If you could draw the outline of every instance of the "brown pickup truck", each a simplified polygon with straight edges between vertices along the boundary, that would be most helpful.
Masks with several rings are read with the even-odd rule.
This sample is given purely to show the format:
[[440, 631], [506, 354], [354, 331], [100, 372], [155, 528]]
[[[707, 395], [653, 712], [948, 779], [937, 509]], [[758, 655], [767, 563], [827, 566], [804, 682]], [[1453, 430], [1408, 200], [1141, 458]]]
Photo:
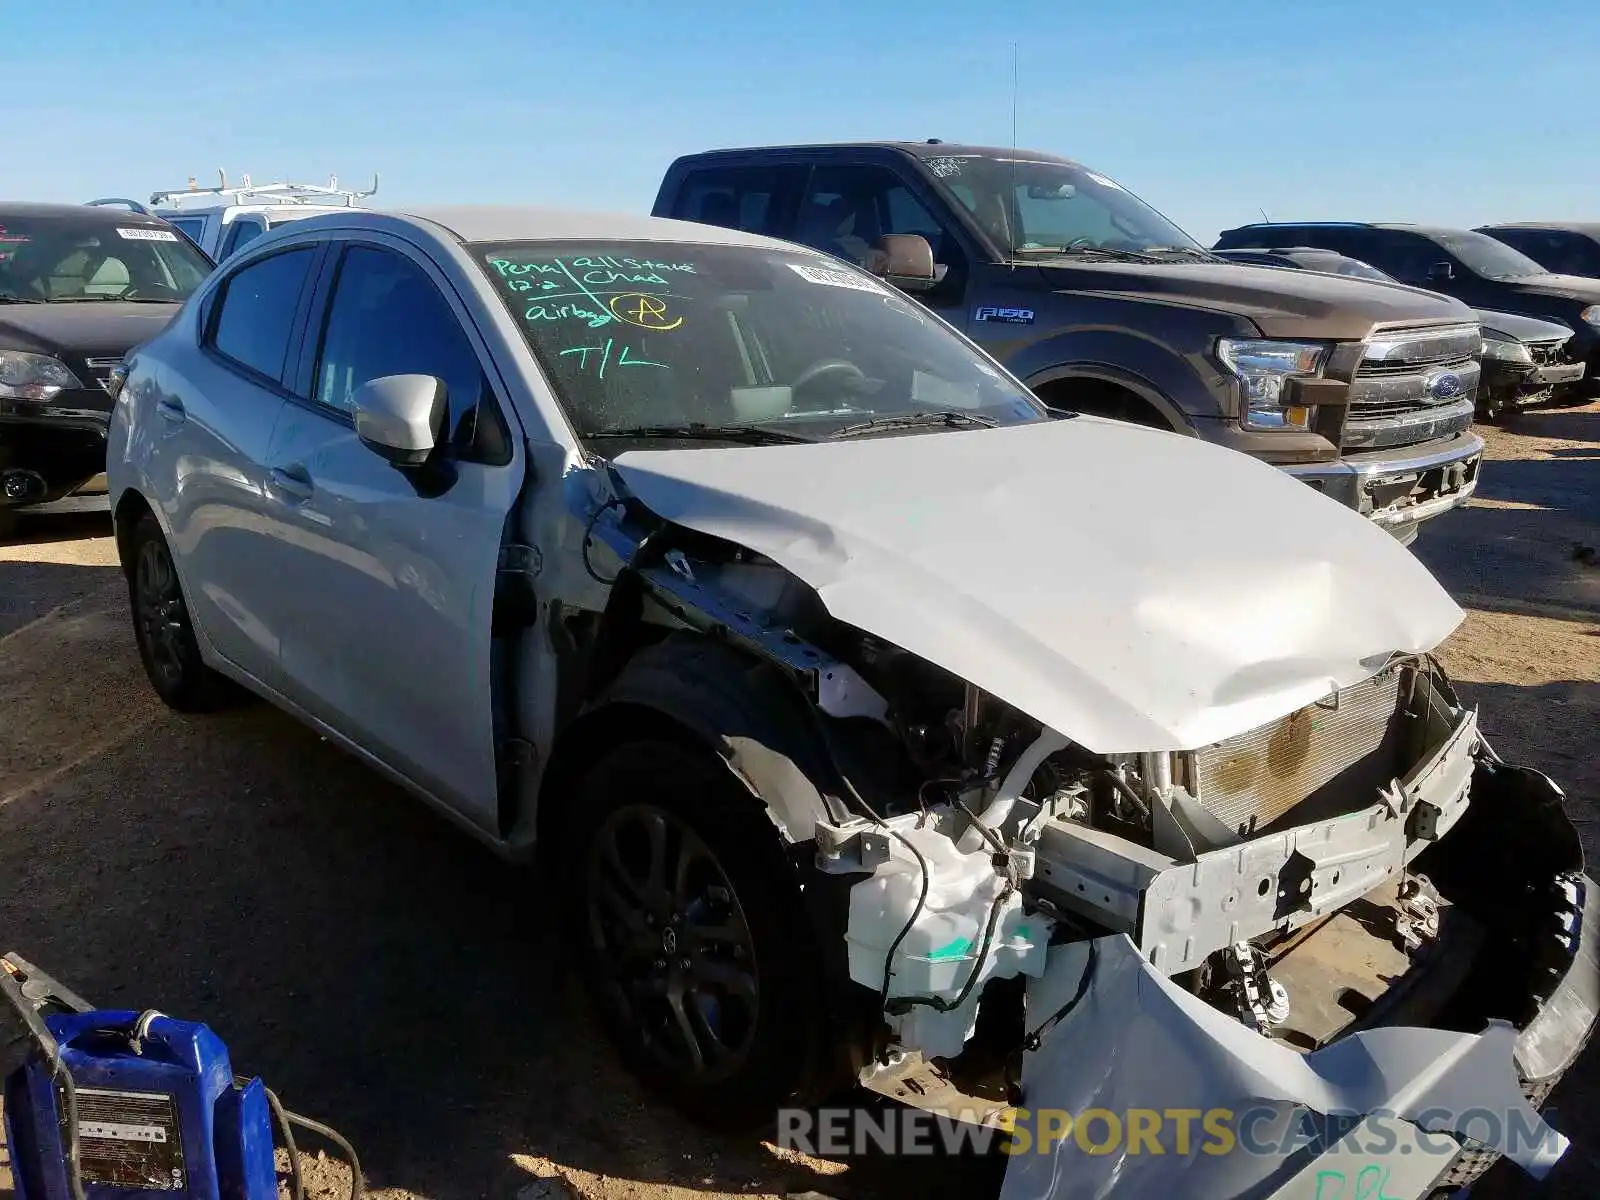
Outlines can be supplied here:
[[1298, 271], [1265, 271], [1221, 260], [1112, 179], [1079, 164], [1052, 155], [930, 141], [725, 150], [680, 157], [666, 173], [653, 212], [802, 242], [880, 272], [990, 351], [1051, 406], [1165, 427], [1232, 447], [1275, 464], [1410, 541], [1422, 522], [1466, 501], [1476, 485], [1483, 444], [1470, 430], [1480, 373], [1481, 331], [1474, 312], [1458, 301], [1419, 289]]

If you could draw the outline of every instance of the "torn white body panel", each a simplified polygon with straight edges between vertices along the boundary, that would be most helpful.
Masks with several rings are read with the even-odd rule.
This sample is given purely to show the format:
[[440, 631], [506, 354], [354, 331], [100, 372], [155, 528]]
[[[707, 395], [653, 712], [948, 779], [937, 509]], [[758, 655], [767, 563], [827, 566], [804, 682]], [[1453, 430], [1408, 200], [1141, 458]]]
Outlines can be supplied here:
[[[1385, 1027], [1355, 1033], [1306, 1055], [1260, 1036], [1152, 970], [1125, 936], [1110, 936], [1054, 948], [1044, 976], [1028, 986], [1029, 1028], [1042, 1031], [1038, 1048], [1024, 1058], [1022, 1107], [1029, 1113], [1082, 1114], [1093, 1108], [1115, 1114], [1228, 1111], [1238, 1144], [1227, 1153], [1205, 1152], [1198, 1114], [1188, 1154], [1174, 1153], [1173, 1138], [1162, 1138], [1164, 1153], [1130, 1152], [1127, 1138], [1105, 1153], [1087, 1154], [1072, 1135], [1054, 1142], [1049, 1151], [1018, 1154], [1009, 1165], [1000, 1200], [1060, 1200], [1153, 1195], [1179, 1197], [1336, 1195], [1334, 1190], [1315, 1191], [1316, 1175], [1333, 1169], [1355, 1179], [1368, 1167], [1411, 1157], [1391, 1131], [1402, 1120], [1436, 1133], [1465, 1132], [1541, 1179], [1568, 1146], [1528, 1105], [1519, 1087], [1514, 1058], [1516, 1031], [1498, 1021], [1478, 1035], [1422, 1028]], [[1357, 1129], [1350, 1136], [1364, 1151], [1306, 1152], [1307, 1136], [1296, 1137], [1296, 1116], [1306, 1112], [1328, 1116], [1380, 1115], [1389, 1127], [1362, 1143]], [[1399, 1198], [1424, 1194], [1432, 1178], [1445, 1169], [1452, 1152], [1436, 1137], [1426, 1139], [1434, 1169], [1401, 1171], [1401, 1176], [1421, 1175], [1413, 1190], [1386, 1192]]]
[[816, 590], [831, 616], [901, 645], [1100, 753], [1196, 749], [1254, 728], [1378, 672], [1394, 654], [1431, 651], [1460, 623], [1461, 611], [1421, 564], [1392, 537], [1268, 465], [1194, 439], [1085, 417], [1043, 424], [802, 445], [628, 452], [614, 462], [627, 487], [658, 516], [761, 552]]

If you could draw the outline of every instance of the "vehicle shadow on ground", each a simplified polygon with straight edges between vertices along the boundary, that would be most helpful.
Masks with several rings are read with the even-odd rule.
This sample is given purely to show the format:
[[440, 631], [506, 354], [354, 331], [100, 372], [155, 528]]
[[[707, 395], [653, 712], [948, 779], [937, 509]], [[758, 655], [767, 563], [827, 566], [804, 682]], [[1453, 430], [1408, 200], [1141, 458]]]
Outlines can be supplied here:
[[26, 510], [20, 510], [19, 526], [13, 535], [0, 540], [0, 548], [8, 546], [41, 545], [110, 535], [113, 530], [110, 512], [90, 512], [43, 515], [29, 515]]
[[1582, 440], [1600, 442], [1600, 410], [1589, 400], [1580, 405], [1535, 409], [1510, 415], [1501, 422], [1501, 428], [1516, 435], [1562, 440]]
[[1474, 502], [1428, 523], [1413, 546], [1415, 554], [1465, 607], [1521, 615], [1542, 616], [1588, 622], [1600, 621], [1600, 564], [1584, 551], [1600, 540], [1600, 490], [1593, 485], [1600, 468], [1600, 452], [1575, 452], [1542, 459], [1488, 462]]
[[97, 1004], [161, 1010], [210, 1022], [229, 1045], [239, 1069], [264, 1076], [290, 1107], [333, 1124], [356, 1144], [373, 1187], [400, 1187], [436, 1198], [510, 1195], [533, 1178], [513, 1157], [596, 1175], [714, 1190], [822, 1191], [840, 1198], [912, 1191], [928, 1197], [974, 1195], [974, 1180], [993, 1177], [993, 1162], [880, 1162], [892, 1185], [870, 1164], [833, 1177], [764, 1149], [758, 1137], [710, 1137], [670, 1115], [621, 1072], [563, 975], [556, 905], [527, 870], [509, 867], [327, 743], [271, 709], [260, 706], [206, 720], [161, 714], [136, 738], [0, 811], [0, 939]]

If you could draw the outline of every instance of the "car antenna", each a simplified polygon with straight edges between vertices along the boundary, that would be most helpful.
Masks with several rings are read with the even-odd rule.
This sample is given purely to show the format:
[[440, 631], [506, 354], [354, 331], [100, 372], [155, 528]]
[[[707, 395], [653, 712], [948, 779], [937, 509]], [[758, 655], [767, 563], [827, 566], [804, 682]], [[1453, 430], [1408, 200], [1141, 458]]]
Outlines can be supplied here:
[[1264, 208], [1258, 208], [1259, 213], [1260, 212], [1264, 222], [1268, 224], [1272, 224], [1272, 220]]
[[1016, 267], [1015, 243], [1018, 222], [1017, 218], [1020, 206], [1016, 192], [1017, 180], [1018, 125], [1018, 44], [1014, 40], [1011, 45], [1012, 53], [1012, 78], [1011, 133], [1010, 200], [1007, 208], [1008, 236], [1013, 243], [1011, 259], [1014, 271]]

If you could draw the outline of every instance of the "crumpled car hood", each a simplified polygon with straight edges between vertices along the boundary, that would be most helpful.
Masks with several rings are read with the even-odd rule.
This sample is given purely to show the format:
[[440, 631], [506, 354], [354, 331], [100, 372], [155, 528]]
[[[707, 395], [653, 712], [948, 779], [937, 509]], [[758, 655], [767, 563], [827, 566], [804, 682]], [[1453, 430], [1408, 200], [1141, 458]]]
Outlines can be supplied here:
[[785, 446], [628, 451], [613, 462], [626, 487], [660, 517], [762, 553], [816, 590], [830, 614], [938, 664], [1099, 753], [1195, 749], [1249, 730], [1377, 673], [1394, 654], [1431, 651], [1461, 622], [1461, 611], [1422, 565], [1392, 536], [1274, 467], [1193, 438], [1089, 417], [1045, 423]]

